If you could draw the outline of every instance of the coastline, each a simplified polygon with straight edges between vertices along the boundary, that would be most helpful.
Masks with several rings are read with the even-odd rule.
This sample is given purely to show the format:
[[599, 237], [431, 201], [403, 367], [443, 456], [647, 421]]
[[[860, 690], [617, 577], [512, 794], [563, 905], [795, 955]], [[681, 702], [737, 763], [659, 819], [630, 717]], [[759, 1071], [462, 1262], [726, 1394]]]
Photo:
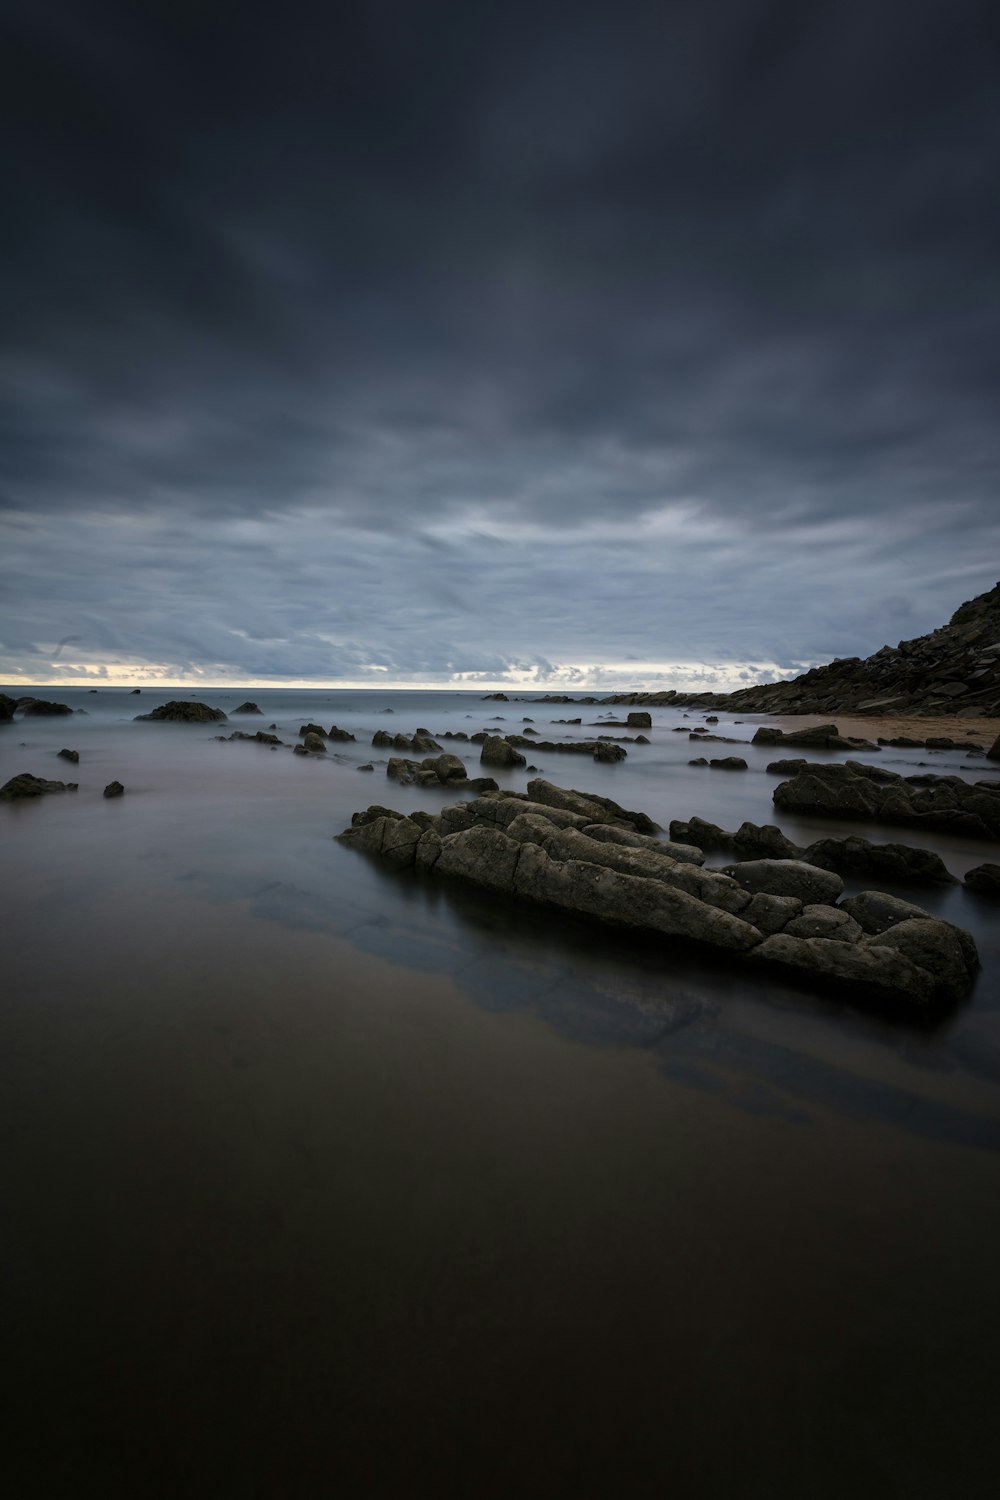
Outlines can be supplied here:
[[948, 736], [981, 744], [988, 750], [1000, 733], [1000, 718], [993, 716], [963, 717], [958, 714], [932, 716], [915, 714], [860, 714], [856, 710], [850, 713], [769, 714], [763, 713], [745, 715], [743, 722], [749, 724], [767, 724], [786, 732], [807, 729], [821, 724], [836, 723], [840, 734], [872, 739], [905, 736], [917, 739]]

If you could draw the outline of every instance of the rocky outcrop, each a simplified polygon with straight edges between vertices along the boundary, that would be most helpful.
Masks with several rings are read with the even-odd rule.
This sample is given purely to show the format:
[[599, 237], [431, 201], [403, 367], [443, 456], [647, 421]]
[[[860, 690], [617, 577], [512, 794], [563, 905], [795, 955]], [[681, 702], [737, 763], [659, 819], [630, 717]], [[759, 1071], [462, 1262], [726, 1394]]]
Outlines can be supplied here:
[[[740, 862], [724, 871], [706, 870], [690, 858], [678, 859], [670, 846], [618, 825], [602, 800], [535, 781], [526, 796], [497, 792], [430, 814], [408, 817], [377, 805], [353, 815], [351, 827], [337, 836], [342, 843], [377, 856], [396, 869], [410, 868], [468, 882], [492, 892], [545, 905], [628, 930], [638, 930], [680, 943], [708, 947], [753, 964], [779, 967], [810, 983], [840, 985], [853, 1000], [871, 997], [922, 1011], [939, 1002], [954, 1002], [967, 994], [979, 965], [972, 936], [912, 905], [873, 891], [842, 901], [843, 882], [837, 875], [796, 860], [769, 859]], [[583, 807], [600, 809], [603, 820], [589, 824]]]
[[77, 789], [77, 784], [39, 778], [29, 773], [22, 773], [12, 778], [0, 788], [0, 800], [14, 800], [38, 797], [46, 794]]
[[387, 765], [387, 777], [404, 785], [414, 784], [425, 787], [436, 787], [447, 786], [453, 789], [473, 790], [479, 793], [498, 790], [496, 780], [486, 777], [469, 779], [464, 763], [457, 757], [446, 753], [435, 757], [429, 757], [420, 762], [394, 757], [390, 758]]
[[627, 752], [621, 743], [608, 736], [602, 736], [594, 739], [566, 742], [556, 742], [510, 734], [505, 737], [507, 744], [517, 749], [523, 748], [535, 753], [547, 754], [552, 753], [580, 754], [588, 756], [598, 763], [614, 763], [626, 758]]
[[226, 721], [227, 715], [221, 710], [195, 700], [189, 701], [172, 700], [147, 714], [135, 716], [135, 721], [157, 721], [195, 723], [199, 724]]
[[495, 701], [508, 702], [509, 700], [506, 694], [501, 691], [496, 692], [484, 695], [481, 701]]
[[17, 701], [6, 694], [0, 693], [0, 723], [6, 723], [13, 722], [14, 713], [17, 706]]
[[234, 714], [261, 715], [263, 711], [253, 702], [248, 700], [233, 710]]
[[901, 824], [954, 832], [977, 838], [1000, 838], [1000, 783], [969, 783], [959, 777], [924, 774], [909, 777], [854, 761], [824, 765], [812, 764], [773, 790], [773, 802], [785, 812]]
[[49, 717], [70, 715], [74, 711], [67, 705], [47, 700], [33, 699], [23, 703], [23, 715], [28, 716], [44, 716]]
[[676, 692], [615, 694], [601, 700], [607, 704], [626, 703], [723, 708], [733, 712], [783, 714], [857, 713], [986, 716], [1000, 715], [1000, 582], [992, 590], [961, 605], [947, 624], [921, 637], [884, 646], [867, 658], [838, 659], [785, 682], [757, 685], [731, 693], [692, 693]]
[[796, 846], [774, 825], [757, 825], [745, 821], [734, 834], [715, 825], [693, 817], [689, 822], [675, 820], [670, 823], [670, 837], [686, 841], [704, 850], [724, 850], [734, 852], [744, 859], [756, 860], [765, 859], [796, 860], [854, 878], [874, 878], [891, 883], [942, 884], [955, 883], [955, 877], [950, 873], [939, 855], [926, 849], [898, 843], [875, 844], [859, 836], [822, 838], [803, 848]]

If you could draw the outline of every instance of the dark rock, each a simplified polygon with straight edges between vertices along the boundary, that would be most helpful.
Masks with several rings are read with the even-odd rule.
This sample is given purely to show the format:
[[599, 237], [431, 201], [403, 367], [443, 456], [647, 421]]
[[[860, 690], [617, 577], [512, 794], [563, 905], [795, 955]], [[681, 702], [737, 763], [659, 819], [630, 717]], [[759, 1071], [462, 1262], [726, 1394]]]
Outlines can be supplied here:
[[990, 747], [986, 752], [987, 758], [1000, 761], [1000, 736], [999, 734]]
[[366, 763], [358, 766], [356, 769], [361, 772], [374, 772], [374, 767], [372, 763]]
[[63, 758], [73, 763], [79, 763], [79, 751], [72, 749], [63, 748], [58, 753], [58, 758]]
[[[135, 688], [131, 691], [131, 695], [138, 695], [141, 693], [141, 689]], [[90, 691], [96, 691], [95, 689]]]
[[326, 744], [324, 739], [321, 735], [310, 731], [306, 733], [303, 739], [303, 748], [310, 753], [326, 753]]
[[844, 764], [814, 765], [773, 790], [774, 805], [792, 813], [874, 820], [885, 823], [907, 824], [945, 830], [975, 837], [1000, 838], [1000, 799], [987, 789], [953, 776], [922, 775], [906, 777], [852, 761]]
[[964, 883], [966, 888], [981, 894], [1000, 897], [1000, 865], [993, 863], [984, 863], [966, 872]]
[[33, 699], [24, 704], [23, 710], [24, 716], [55, 716], [68, 715], [72, 713], [72, 709], [68, 705], [45, 700]]
[[950, 874], [939, 855], [929, 850], [896, 843], [874, 844], [858, 835], [845, 838], [827, 838], [816, 841], [799, 855], [805, 861], [826, 869], [857, 877], [875, 877], [889, 882], [918, 883], [955, 883], [955, 877]]
[[123, 795], [125, 789], [123, 784], [115, 780], [106, 785], [103, 794], [104, 798], [115, 798]]
[[527, 759], [501, 736], [487, 736], [482, 745], [481, 760], [483, 764], [507, 768], [525, 767]]
[[262, 712], [258, 706], [253, 702], [248, 700], [235, 709], [233, 713], [242, 714], [255, 714], [260, 715]]
[[39, 778], [29, 773], [22, 773], [10, 779], [0, 790], [0, 800], [13, 800], [36, 797], [46, 794], [67, 790], [72, 784]]
[[625, 759], [627, 752], [623, 746], [610, 741], [599, 740], [594, 747], [593, 758], [597, 763], [615, 763]]
[[173, 700], [147, 714], [136, 716], [136, 721], [158, 721], [204, 723], [226, 721], [227, 715], [220, 709], [216, 709], [198, 701], [183, 701]]
[[729, 770], [744, 770], [748, 769], [747, 762], [740, 757], [732, 756], [716, 759], [712, 759], [708, 762], [711, 768]]
[[706, 757], [697, 757], [688, 761], [688, 766], [701, 767], [708, 767], [708, 761]]
[[638, 728], [652, 728], [652, 723], [651, 715], [647, 712], [643, 711], [629, 712], [626, 721], [627, 727]]
[[326, 737], [326, 732], [324, 728], [317, 724], [309, 723], [300, 726], [298, 733], [300, 737], [304, 737], [310, 734], [322, 737]]
[[481, 701], [497, 701], [508, 702], [509, 700], [506, 694], [501, 691], [500, 691], [484, 695]]
[[742, 860], [774, 859], [783, 860], [804, 859], [803, 853], [774, 825], [756, 825], [751, 822], [744, 822], [733, 836], [732, 846]]
[[328, 738], [333, 741], [342, 742], [356, 742], [356, 738], [353, 734], [334, 725], [332, 725], [328, 733]]

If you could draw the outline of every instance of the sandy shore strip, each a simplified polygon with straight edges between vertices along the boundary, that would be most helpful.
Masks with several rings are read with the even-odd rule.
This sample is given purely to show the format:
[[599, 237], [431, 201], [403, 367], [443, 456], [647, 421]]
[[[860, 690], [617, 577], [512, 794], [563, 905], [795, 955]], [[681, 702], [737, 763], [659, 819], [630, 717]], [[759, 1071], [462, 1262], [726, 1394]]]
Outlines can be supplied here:
[[980, 717], [901, 715], [889, 716], [827, 713], [803, 715], [747, 715], [742, 721], [748, 724], [773, 726], [787, 733], [827, 723], [835, 723], [843, 736], [870, 739], [904, 737], [922, 740], [932, 737], [948, 737], [980, 744], [988, 750], [1000, 733], [1000, 717]]

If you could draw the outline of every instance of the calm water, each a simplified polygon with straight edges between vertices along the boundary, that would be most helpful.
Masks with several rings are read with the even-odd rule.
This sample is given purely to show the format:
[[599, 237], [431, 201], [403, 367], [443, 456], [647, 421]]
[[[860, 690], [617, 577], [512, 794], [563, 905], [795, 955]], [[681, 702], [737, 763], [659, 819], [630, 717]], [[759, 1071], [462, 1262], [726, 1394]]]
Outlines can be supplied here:
[[[368, 802], [432, 809], [453, 797], [387, 785], [383, 767], [360, 775], [374, 730], [517, 728], [528, 714], [542, 737], [586, 735], [551, 720], [608, 714], [602, 707], [483, 703], [473, 694], [255, 692], [265, 717], [206, 727], [131, 722], [177, 692], [41, 690], [88, 715], [0, 728], [0, 783], [21, 770], [80, 782], [79, 793], [0, 807], [4, 917], [2, 1031], [6, 1371], [15, 1381], [0, 1469], [20, 1495], [413, 1494], [990, 1496], [995, 1492], [1000, 1188], [1000, 958], [996, 909], [955, 889], [912, 897], [975, 930], [986, 969], [968, 1004], [933, 1028], [904, 1028], [785, 985], [416, 878], [393, 877], [331, 839]], [[697, 814], [726, 825], [774, 820], [803, 842], [824, 830], [775, 817], [764, 749], [741, 775], [688, 768], [691, 716], [659, 711], [651, 738], [618, 767], [539, 754], [543, 775], [669, 819]], [[359, 740], [318, 761], [212, 736], [275, 722], [288, 742], [306, 719], [351, 728]], [[997, 851], [929, 836], [956, 875]], [[960, 755], [883, 751], [883, 764], [957, 769]], [[749, 740], [755, 726], [721, 717], [716, 731]], [[198, 695], [231, 712], [245, 691]], [[119, 802], [99, 795], [113, 777], [128, 789]], [[55, 758], [62, 744], [81, 751], [77, 769]]]

